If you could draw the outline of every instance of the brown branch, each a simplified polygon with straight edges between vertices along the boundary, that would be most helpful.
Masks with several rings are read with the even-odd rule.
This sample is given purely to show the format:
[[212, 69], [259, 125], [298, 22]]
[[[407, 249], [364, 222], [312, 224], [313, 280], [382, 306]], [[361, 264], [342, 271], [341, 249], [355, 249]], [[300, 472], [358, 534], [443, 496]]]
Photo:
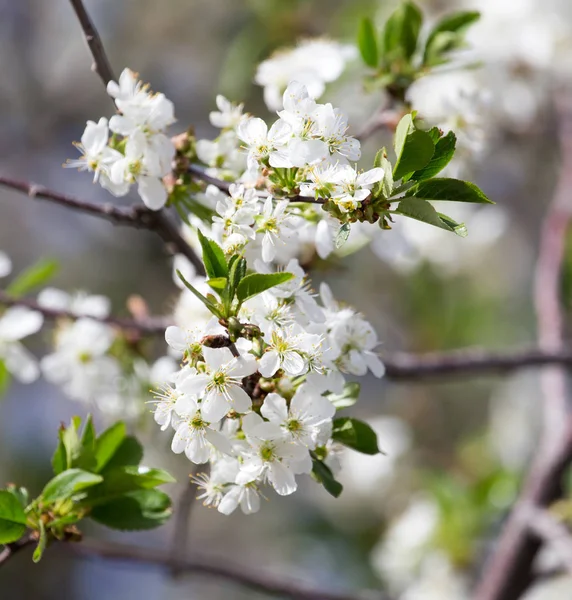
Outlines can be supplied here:
[[204, 267], [202, 262], [182, 236], [177, 226], [161, 211], [152, 211], [140, 205], [123, 208], [116, 207], [111, 204], [98, 204], [87, 202], [76, 197], [53, 191], [42, 186], [0, 175], [0, 186], [18, 191], [25, 194], [32, 199], [42, 199], [58, 205], [100, 218], [117, 225], [121, 225], [153, 231], [160, 236], [168, 250], [172, 253], [180, 253], [186, 256], [193, 265], [199, 274], [204, 274]]
[[[205, 274], [204, 267], [201, 261], [181, 234], [178, 228], [169, 218], [164, 210], [152, 211], [145, 209], [137, 209], [144, 227], [156, 231], [164, 241], [168, 249], [181, 253], [189, 259], [199, 274]], [[106, 88], [109, 82], [116, 79], [107, 56], [99, 34], [84, 6], [82, 0], [69, 0], [76, 14], [93, 58], [93, 69], [101, 78]]]
[[[529, 586], [533, 578], [532, 569], [534, 560], [541, 546], [541, 540], [530, 532], [526, 516], [531, 506], [540, 509], [549, 505], [561, 496], [563, 475], [572, 458], [572, 416], [567, 404], [567, 390], [564, 370], [559, 367], [552, 367], [544, 372], [541, 379], [543, 398], [543, 431], [536, 455], [523, 487], [520, 497], [513, 509], [499, 540], [496, 551], [488, 562], [475, 597], [479, 600], [517, 600]], [[562, 160], [561, 173], [553, 199], [543, 224], [535, 280], [535, 305], [537, 316], [540, 351], [560, 351], [562, 347], [562, 319], [560, 301], [560, 280], [566, 237], [572, 217], [572, 115], [567, 105], [570, 98], [561, 98], [557, 105]]]
[[0, 549], [0, 568], [5, 564], [17, 553], [21, 550], [37, 542], [32, 533], [28, 533], [19, 540], [15, 542], [5, 545], [1, 551]]
[[378, 131], [384, 129], [393, 132], [395, 129], [402, 115], [402, 114], [397, 111], [390, 109], [392, 102], [390, 102], [380, 106], [363, 125], [354, 137], [361, 142], [365, 141]]
[[[169, 326], [170, 322], [166, 319], [154, 317], [143, 320], [137, 320], [110, 316], [106, 317], [90, 317], [89, 318], [121, 329], [125, 331], [134, 331], [141, 335], [164, 335], [165, 329]], [[41, 306], [37, 301], [28, 298], [14, 297], [0, 289], [0, 305], [7, 306], [22, 306], [41, 313], [45, 318], [52, 319], [70, 319], [75, 320], [83, 316], [67, 310], [54, 309]]]
[[91, 69], [98, 74], [106, 86], [109, 81], [115, 80], [115, 77], [98, 32], [84, 6], [82, 0], [69, 0], [75, 12], [84, 34], [85, 39], [94, 61]]
[[[190, 531], [189, 531], [192, 512], [196, 503], [195, 499], [197, 491], [197, 486], [191, 478], [199, 472], [201, 465], [192, 465], [192, 467], [189, 479], [180, 495], [177, 507], [174, 515], [173, 534], [171, 545], [171, 558], [175, 561], [180, 557], [185, 557], [188, 551]], [[176, 577], [183, 573], [175, 564], [171, 571], [172, 575]]]
[[572, 575], [572, 535], [566, 525], [553, 516], [548, 510], [537, 509], [531, 506], [529, 511], [523, 510], [523, 516], [526, 520], [530, 531], [557, 553], [561, 566], [565, 568], [568, 574]]
[[[304, 584], [293, 581], [288, 581], [263, 573], [258, 567], [256, 572], [249, 571], [242, 567], [230, 565], [226, 559], [215, 562], [209, 562], [196, 560], [176, 559], [160, 551], [139, 546], [131, 546], [92, 540], [86, 540], [77, 544], [64, 544], [74, 554], [89, 558], [99, 557], [105, 559], [153, 565], [182, 572], [206, 576], [228, 581], [240, 586], [259, 592], [274, 596], [282, 596], [300, 600], [358, 600], [365, 597], [359, 594], [339, 593], [315, 589]], [[384, 594], [378, 593], [374, 595], [370, 593], [367, 597], [382, 600]]]

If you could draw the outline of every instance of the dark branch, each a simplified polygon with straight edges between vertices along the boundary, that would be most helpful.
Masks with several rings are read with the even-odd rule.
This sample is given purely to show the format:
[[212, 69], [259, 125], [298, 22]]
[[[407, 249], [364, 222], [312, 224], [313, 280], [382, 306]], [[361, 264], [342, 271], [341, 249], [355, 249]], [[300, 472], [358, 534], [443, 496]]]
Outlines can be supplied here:
[[[65, 544], [65, 547], [77, 554], [88, 558], [99, 557], [105, 559], [153, 565], [164, 568], [225, 580], [246, 588], [273, 596], [281, 596], [301, 600], [359, 600], [366, 595], [337, 593], [314, 589], [303, 584], [284, 580], [264, 573], [258, 568], [255, 573], [238, 566], [230, 566], [226, 560], [213, 563], [204, 561], [180, 559], [176, 560], [163, 552], [137, 546], [131, 546], [92, 540], [86, 540], [77, 544]], [[368, 594], [368, 598], [384, 599], [384, 595], [379, 592], [374, 595]]]
[[106, 86], [109, 81], [115, 80], [115, 77], [98, 32], [84, 6], [82, 0], [69, 0], [76, 14], [84, 34], [84, 36], [94, 61], [91, 69], [98, 74]]
[[35, 543], [36, 541], [32, 533], [28, 533], [19, 540], [15, 542], [5, 545], [1, 551], [0, 549], [0, 568], [7, 563], [10, 558], [21, 550]]
[[163, 211], [152, 211], [141, 205], [125, 208], [120, 208], [108, 203], [104, 204], [98, 204], [87, 202], [71, 196], [50, 190], [42, 186], [6, 177], [0, 175], [0, 186], [19, 191], [34, 199], [42, 199], [67, 208], [104, 219], [114, 224], [127, 226], [153, 231], [159, 235], [171, 253], [180, 253], [186, 256], [194, 266], [198, 274], [204, 274], [204, 267], [202, 262], [182, 236], [178, 228]]
[[572, 367], [572, 350], [566, 349], [550, 352], [535, 348], [518, 349], [499, 352], [476, 348], [478, 349], [464, 349], [447, 352], [432, 353], [423, 355], [395, 352], [381, 356], [386, 368], [386, 376], [392, 380], [398, 380], [410, 381], [452, 376], [465, 377], [471, 375], [480, 375], [490, 373], [503, 373], [522, 368], [558, 364]]
[[[475, 600], [518, 600], [533, 580], [532, 566], [543, 542], [529, 530], [527, 515], [531, 507], [541, 510], [562, 496], [562, 476], [572, 460], [572, 418], [567, 399], [566, 374], [562, 368], [552, 367], [542, 373], [543, 433], [519, 498], [510, 515], [499, 539], [496, 550], [489, 560], [476, 593]], [[539, 347], [541, 351], [562, 351], [562, 318], [560, 300], [560, 282], [566, 237], [572, 218], [572, 117], [569, 107], [570, 97], [557, 98], [557, 112], [559, 116], [561, 155], [560, 177], [551, 203], [543, 223], [535, 279], [535, 306], [537, 315]]]
[[571, 576], [572, 574], [572, 534], [565, 524], [558, 520], [547, 510], [536, 509], [531, 506], [529, 511], [523, 510], [523, 515], [526, 519], [530, 530], [556, 553], [561, 564]]
[[[109, 317], [90, 317], [91, 319], [114, 326], [121, 329], [126, 332], [133, 331], [141, 335], [164, 335], [165, 330], [169, 324], [169, 320], [155, 317], [144, 320], [125, 319], [111, 316]], [[23, 306], [39, 312], [43, 314], [45, 318], [52, 319], [70, 319], [75, 320], [82, 316], [69, 311], [53, 309], [44, 307], [38, 304], [35, 300], [27, 298], [16, 298], [11, 296], [2, 290], [0, 290], [0, 305], [5, 306]]]

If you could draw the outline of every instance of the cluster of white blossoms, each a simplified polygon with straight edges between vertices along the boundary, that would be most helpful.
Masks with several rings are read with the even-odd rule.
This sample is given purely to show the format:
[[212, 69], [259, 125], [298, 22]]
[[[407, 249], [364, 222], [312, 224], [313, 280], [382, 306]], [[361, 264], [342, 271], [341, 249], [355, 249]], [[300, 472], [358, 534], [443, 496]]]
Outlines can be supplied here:
[[[293, 257], [305, 258], [315, 252], [323, 259], [334, 251], [339, 221], [322, 209], [322, 204], [329, 201], [341, 215], [349, 215], [370, 195], [372, 187], [383, 178], [384, 172], [380, 167], [361, 173], [355, 166], [361, 155], [360, 142], [348, 133], [348, 120], [344, 112], [330, 104], [320, 104], [311, 98], [305, 85], [291, 81], [283, 95], [283, 110], [278, 112], [278, 119], [269, 127], [263, 119], [243, 114], [242, 107], [234, 105], [221, 96], [217, 98], [218, 112], [211, 113], [211, 122], [222, 127], [221, 135], [214, 140], [198, 140], [196, 149], [198, 158], [207, 165], [209, 175], [235, 180], [228, 194], [210, 184], [200, 199], [214, 214], [211, 234], [227, 252], [243, 250], [250, 264], [259, 259], [284, 265]], [[299, 192], [298, 203], [286, 197], [293, 189]], [[199, 227], [199, 221], [191, 217], [191, 222]]]
[[67, 312], [76, 319], [59, 318], [53, 333], [53, 352], [43, 357], [40, 362], [42, 373], [46, 380], [60, 387], [71, 398], [97, 409], [110, 418], [134, 419], [142, 414], [149, 389], [163, 381], [177, 366], [171, 357], [162, 357], [150, 365], [143, 357], [132, 351], [119, 329], [101, 320], [109, 316], [110, 308], [109, 298], [99, 295], [90, 295], [84, 292], [69, 293], [53, 288], [46, 288], [37, 297], [38, 305], [44, 309]]
[[218, 507], [219, 512], [230, 514], [239, 504], [245, 513], [256, 512], [264, 484], [270, 484], [280, 496], [291, 494], [297, 489], [296, 475], [311, 473], [313, 453], [317, 453], [328, 464], [328, 454], [336, 455], [332, 438], [332, 424], [336, 408], [331, 399], [332, 394], [340, 394], [344, 387], [344, 373], [363, 375], [370, 369], [377, 377], [383, 375], [384, 367], [375, 353], [378, 342], [373, 328], [356, 312], [335, 302], [328, 287], [324, 283], [321, 288], [322, 307], [311, 294], [301, 268], [294, 261], [286, 268], [296, 276], [287, 283], [274, 287], [245, 302], [238, 314], [239, 321], [260, 330], [263, 336], [250, 340], [242, 337], [230, 348], [225, 329], [214, 319], [205, 326], [193, 329], [170, 326], [166, 332], [166, 340], [171, 348], [182, 355], [181, 369], [157, 393], [155, 419], [162, 429], [174, 428], [172, 451], [184, 454], [195, 464], [210, 463], [210, 474], [196, 477], [205, 504]]
[[355, 46], [326, 39], [318, 38], [303, 40], [295, 47], [291, 49], [282, 49], [261, 63], [258, 67], [255, 77], [255, 82], [264, 88], [264, 100], [269, 109], [273, 111], [282, 109], [282, 94], [291, 81], [297, 81], [306, 85], [311, 98], [318, 99], [324, 92], [326, 83], [332, 82], [339, 78], [348, 62], [357, 56], [357, 50]]
[[107, 89], [109, 95], [113, 98], [119, 114], [114, 115], [109, 121], [103, 117], [97, 122], [89, 121], [77, 147], [83, 155], [79, 159], [67, 161], [66, 166], [94, 172], [94, 179], [115, 196], [125, 196], [133, 184], [137, 184], [138, 193], [147, 207], [153, 210], [161, 209], [167, 201], [168, 193], [162, 179], [171, 172], [173, 159], [175, 155], [175, 146], [165, 132], [166, 128], [175, 122], [173, 103], [162, 94], [153, 94], [140, 82], [132, 71], [125, 69], [117, 82], [109, 82]]

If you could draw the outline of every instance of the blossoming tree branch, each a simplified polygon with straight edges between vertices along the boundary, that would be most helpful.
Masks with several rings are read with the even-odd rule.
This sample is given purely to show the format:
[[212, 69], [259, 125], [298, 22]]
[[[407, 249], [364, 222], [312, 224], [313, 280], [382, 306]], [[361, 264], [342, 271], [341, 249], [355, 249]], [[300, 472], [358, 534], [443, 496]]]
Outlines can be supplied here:
[[[194, 465], [192, 480], [203, 503], [228, 516], [238, 509], [248, 514], [259, 511], [261, 496], [294, 494], [301, 477], [312, 477], [329, 495], [340, 496], [338, 451], [343, 447], [371, 455], [381, 452], [374, 430], [350, 414], [360, 394], [358, 379], [369, 372], [380, 379], [387, 371], [378, 354], [379, 339], [368, 319], [332, 293], [326, 283], [314, 290], [308, 272], [316, 259], [324, 260], [354, 251], [353, 238], [380, 227], [391, 245], [392, 225], [397, 219], [414, 219], [464, 238], [468, 227], [434, 208], [433, 201], [486, 204], [491, 202], [475, 184], [446, 175], [456, 159], [457, 132], [427, 121], [411, 105], [407, 94], [410, 84], [444, 64], [457, 69], [456, 51], [464, 46], [464, 32], [479, 16], [471, 11], [447, 16], [422, 36], [423, 15], [412, 2], [402, 3], [379, 33], [367, 18], [358, 32], [358, 51], [369, 72], [364, 85], [374, 93], [382, 87], [388, 98], [358, 137], [363, 140], [381, 127], [394, 127], [393, 148], [380, 148], [373, 163], [361, 162], [361, 147], [343, 110], [321, 100], [328, 83], [338, 78], [356, 54], [355, 48], [326, 40], [309, 40], [260, 64], [256, 79], [275, 118], [269, 123], [219, 94], [209, 121], [221, 132], [213, 139], [197, 139], [190, 124], [177, 124], [174, 104], [126, 68], [115, 78], [97, 34], [80, 0], [73, 4], [116, 113], [88, 121], [74, 156], [65, 166], [85, 171], [111, 195], [109, 205], [96, 205], [2, 176], [0, 184], [119, 224], [155, 230], [173, 255], [173, 278], [181, 292], [171, 315], [159, 318], [148, 315], [144, 299], [132, 300], [130, 319], [111, 317], [109, 299], [86, 292], [68, 293], [46, 285], [57, 266], [44, 260], [13, 278], [0, 294], [0, 387], [7, 388], [12, 377], [27, 384], [41, 375], [80, 403], [79, 416], [60, 429], [52, 462], [54, 475], [37, 497], [30, 498], [22, 480], [0, 491], [0, 565], [18, 548], [33, 543], [36, 562], [54, 541], [79, 541], [81, 520], [89, 518], [117, 530], [139, 530], [161, 526], [171, 515], [171, 499], [157, 487], [174, 480], [167, 472], [142, 465], [143, 450], [136, 438], [128, 434], [125, 423], [149, 413], [171, 443], [172, 451]], [[387, 358], [388, 374], [466, 370], [571, 361], [568, 355], [533, 351], [516, 356], [456, 355], [440, 361]], [[50, 322], [54, 350], [37, 361], [22, 342]], [[150, 356], [142, 339], [159, 332], [167, 341], [163, 356]], [[141, 203], [126, 209], [113, 206], [113, 197], [123, 197], [135, 189]], [[88, 411], [104, 413], [110, 426], [97, 434]], [[0, 277], [11, 275], [11, 260], [0, 253]]]

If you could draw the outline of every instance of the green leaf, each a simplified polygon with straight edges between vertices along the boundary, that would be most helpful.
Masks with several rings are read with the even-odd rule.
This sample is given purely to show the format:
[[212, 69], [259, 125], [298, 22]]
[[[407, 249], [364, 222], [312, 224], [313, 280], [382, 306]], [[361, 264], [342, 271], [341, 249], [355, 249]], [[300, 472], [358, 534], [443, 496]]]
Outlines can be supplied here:
[[343, 391], [339, 394], [332, 393], [327, 396], [328, 398], [336, 408], [338, 410], [349, 407], [354, 405], [359, 397], [360, 389], [361, 387], [359, 383], [355, 382], [349, 382], [344, 385]]
[[94, 452], [96, 464], [94, 470], [97, 474], [105, 467], [116, 453], [126, 438], [126, 428], [125, 423], [120, 421], [114, 424], [97, 437], [94, 447]]
[[467, 234], [465, 225], [457, 223], [449, 217], [443, 218], [430, 203], [422, 199], [405, 197], [401, 200], [395, 212], [402, 215], [455, 233], [464, 238]]
[[429, 162], [424, 168], [413, 173], [411, 179], [418, 181], [428, 179], [433, 177], [446, 167], [454, 155], [456, 147], [456, 136], [451, 130], [443, 137], [437, 140], [435, 144], [435, 150], [433, 156]]
[[73, 467], [75, 462], [79, 456], [81, 451], [81, 447], [79, 437], [79, 428], [81, 424], [81, 418], [75, 415], [71, 420], [68, 428], [62, 424], [59, 431], [59, 442], [52, 460], [52, 467], [56, 475], [69, 468]]
[[464, 46], [464, 35], [467, 29], [480, 18], [480, 13], [475, 11], [463, 11], [448, 15], [441, 20], [434, 26], [429, 35], [425, 45], [424, 58], [424, 63], [432, 66], [445, 62], [444, 55], [446, 53]]
[[197, 229], [198, 236], [203, 252], [202, 256], [206, 272], [209, 278], [228, 278], [228, 267], [224, 252], [220, 246], [215, 242], [205, 237], [201, 231]]
[[411, 2], [402, 2], [389, 18], [382, 33], [382, 56], [386, 65], [390, 65], [393, 61], [402, 60], [409, 61], [415, 52], [423, 19], [422, 14], [415, 4]]
[[313, 456], [312, 461], [313, 466], [312, 473], [313, 477], [320, 483], [323, 485], [327, 492], [331, 494], [335, 498], [339, 497], [343, 490], [343, 486], [335, 479], [331, 470], [324, 462]]
[[143, 448], [137, 439], [132, 436], [126, 436], [123, 440], [111, 458], [106, 464], [102, 471], [104, 476], [112, 469], [124, 466], [137, 466], [143, 458]]
[[374, 167], [379, 167], [383, 169], [384, 175], [382, 180], [374, 185], [373, 191], [373, 195], [375, 199], [382, 197], [386, 199], [392, 195], [394, 186], [393, 173], [391, 164], [387, 158], [387, 152], [385, 147], [377, 151], [374, 163]]
[[400, 121], [396, 129], [394, 141], [394, 147], [396, 155], [396, 161], [393, 172], [393, 179], [398, 180], [413, 172], [422, 169], [429, 163], [435, 152], [435, 145], [431, 135], [427, 132], [416, 129], [413, 120], [413, 114], [407, 114]]
[[73, 462], [71, 466], [90, 471], [94, 471], [96, 467], [95, 448], [96, 434], [91, 414], [87, 418], [79, 444], [80, 446], [79, 454]]
[[212, 313], [219, 318], [223, 318], [223, 314], [215, 304], [210, 300], [204, 296], [193, 286], [188, 282], [179, 270], [175, 271], [182, 282], [190, 290], [210, 311]]
[[17, 278], [10, 284], [6, 290], [9, 295], [17, 297], [28, 293], [38, 287], [45, 285], [57, 272], [59, 268], [58, 262], [54, 260], [42, 259], [19, 274]]
[[254, 273], [246, 276], [241, 280], [237, 287], [237, 298], [241, 304], [248, 299], [261, 293], [271, 288], [291, 280], [295, 276], [291, 273], [285, 272], [278, 272], [269, 274]]
[[334, 243], [335, 248], [338, 249], [342, 247], [347, 241], [349, 237], [351, 231], [351, 227], [349, 223], [344, 223], [340, 228], [337, 233]]
[[21, 506], [25, 509], [29, 503], [29, 493], [27, 489], [23, 487], [18, 487], [13, 484], [9, 484], [7, 487], [7, 491], [13, 495], [17, 499]]
[[83, 505], [90, 506], [101, 505], [127, 493], [139, 490], [152, 489], [160, 485], [168, 483], [173, 483], [175, 480], [170, 474], [163, 470], [159, 469], [151, 469], [146, 467], [130, 466], [123, 466], [107, 470], [104, 474], [104, 480], [102, 484], [90, 490], [82, 502]]
[[101, 524], [114, 529], [125, 530], [143, 530], [155, 528], [165, 523], [172, 514], [170, 499], [164, 492], [154, 490], [140, 490], [131, 492], [104, 504], [94, 507], [90, 514], [91, 518]]
[[377, 37], [374, 25], [370, 18], [363, 18], [361, 21], [358, 34], [358, 46], [364, 63], [369, 66], [375, 68], [378, 64], [378, 50], [376, 38]]
[[239, 283], [246, 276], [247, 264], [245, 259], [238, 255], [233, 255], [229, 262], [229, 298], [231, 302], [234, 297]]
[[449, 178], [436, 178], [418, 183], [407, 191], [407, 196], [412, 196], [426, 200], [435, 201], [450, 201], [474, 203], [481, 203], [494, 204], [482, 191], [479, 187], [470, 182]]
[[362, 453], [373, 455], [380, 453], [378, 445], [377, 436], [373, 429], [366, 423], [359, 420], [348, 417], [343, 417], [334, 420], [333, 425], [332, 438], [336, 441], [344, 445]]
[[9, 387], [11, 380], [11, 376], [4, 362], [0, 360], [0, 398], [5, 395]]
[[47, 545], [47, 533], [43, 522], [40, 518], [39, 522], [39, 540], [33, 554], [33, 562], [38, 563], [41, 559], [43, 555]]
[[0, 490], [0, 544], [7, 544], [16, 541], [22, 537], [26, 530], [26, 516], [23, 509], [15, 495], [5, 490]]
[[102, 476], [79, 469], [73, 468], [65, 471], [57, 475], [47, 483], [42, 492], [42, 500], [46, 503], [51, 503], [63, 499], [69, 498], [90, 487], [99, 484], [104, 480]]
[[223, 277], [218, 277], [216, 278], [212, 278], [207, 280], [207, 284], [214, 290], [219, 293], [223, 291], [226, 287], [228, 282], [227, 278]]

